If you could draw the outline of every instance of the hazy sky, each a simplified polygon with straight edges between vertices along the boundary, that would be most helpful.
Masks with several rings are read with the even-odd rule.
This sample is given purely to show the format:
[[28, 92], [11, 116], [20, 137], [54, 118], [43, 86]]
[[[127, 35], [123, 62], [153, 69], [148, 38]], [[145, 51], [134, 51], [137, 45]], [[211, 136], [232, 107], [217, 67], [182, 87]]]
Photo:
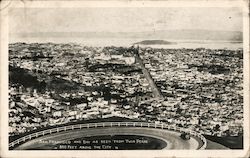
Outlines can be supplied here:
[[238, 8], [89, 8], [69, 9], [51, 8], [52, 9], [45, 8], [29, 9], [14, 9], [10, 10], [10, 16], [9, 23], [10, 33], [42, 32], [96, 32], [94, 31], [103, 32], [138, 32], [143, 31], [166, 30], [193, 29], [218, 30], [235, 31], [242, 31], [242, 11]]

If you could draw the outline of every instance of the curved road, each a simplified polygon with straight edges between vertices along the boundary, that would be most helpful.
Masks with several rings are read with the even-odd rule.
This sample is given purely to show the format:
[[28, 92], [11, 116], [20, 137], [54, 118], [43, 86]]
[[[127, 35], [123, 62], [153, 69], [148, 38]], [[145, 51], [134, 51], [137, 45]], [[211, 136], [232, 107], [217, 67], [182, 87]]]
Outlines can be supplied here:
[[61, 141], [65, 141], [92, 136], [109, 135], [133, 135], [148, 136], [163, 140], [167, 143], [167, 146], [163, 149], [188, 149], [193, 150], [198, 149], [201, 145], [199, 140], [192, 137], [191, 138], [190, 140], [184, 140], [180, 138], [180, 133], [178, 132], [171, 131], [159, 129], [155, 129], [136, 127], [121, 127], [117, 128], [111, 127], [107, 128], [105, 127], [103, 128], [98, 128], [80, 129], [72, 131], [66, 131], [40, 137], [29, 141], [15, 148], [15, 149], [19, 150], [36, 149], [42, 149], [46, 150], [53, 149], [54, 146]]

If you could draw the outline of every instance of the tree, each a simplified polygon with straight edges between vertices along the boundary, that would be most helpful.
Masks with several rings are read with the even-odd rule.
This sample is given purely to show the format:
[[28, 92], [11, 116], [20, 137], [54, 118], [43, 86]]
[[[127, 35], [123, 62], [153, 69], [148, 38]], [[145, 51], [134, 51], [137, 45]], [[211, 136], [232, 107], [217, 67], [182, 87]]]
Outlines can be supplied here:
[[221, 125], [217, 124], [216, 125], [214, 128], [215, 131], [219, 131], [220, 130], [220, 126]]

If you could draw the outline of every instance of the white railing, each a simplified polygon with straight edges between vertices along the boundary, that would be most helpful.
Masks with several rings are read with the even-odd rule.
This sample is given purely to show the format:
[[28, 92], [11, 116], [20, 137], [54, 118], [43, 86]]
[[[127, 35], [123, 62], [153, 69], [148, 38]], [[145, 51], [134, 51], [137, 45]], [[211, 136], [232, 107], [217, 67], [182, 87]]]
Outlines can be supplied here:
[[9, 143], [9, 147], [14, 147], [14, 146], [32, 139], [33, 138], [37, 138], [37, 137], [49, 134], [56, 133], [63, 131], [67, 131], [77, 129], [91, 128], [108, 127], [140, 127], [164, 129], [181, 132], [185, 132], [190, 134], [192, 136], [198, 137], [203, 143], [203, 145], [198, 149], [205, 149], [207, 145], [207, 141], [205, 137], [197, 132], [182, 128], [179, 127], [169, 126], [165, 124], [159, 123], [154, 123], [136, 122], [103, 122], [99, 123], [89, 123], [83, 124], [71, 125], [60, 127], [49, 129], [42, 131], [34, 133], [27, 135]]

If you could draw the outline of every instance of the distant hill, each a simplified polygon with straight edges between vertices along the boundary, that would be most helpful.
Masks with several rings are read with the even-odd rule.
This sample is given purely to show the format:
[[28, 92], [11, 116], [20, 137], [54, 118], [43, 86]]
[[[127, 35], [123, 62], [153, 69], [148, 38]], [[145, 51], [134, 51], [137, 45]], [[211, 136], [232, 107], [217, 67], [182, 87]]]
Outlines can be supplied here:
[[135, 43], [134, 44], [150, 45], [163, 45], [176, 44], [175, 42], [171, 42], [162, 40], [143, 40], [143, 41]]
[[58, 38], [59, 37], [68, 38], [66, 37], [91, 38], [130, 38], [137, 39], [135, 38], [144, 39], [164, 39], [185, 40], [222, 40], [235, 42], [236, 41], [243, 41], [243, 33], [240, 31], [232, 31], [212, 30], [155, 30], [157, 31], [135, 32], [38, 32], [10, 34], [11, 37], [26, 37], [24, 38], [31, 37], [37, 37], [41, 38], [54, 37]]

